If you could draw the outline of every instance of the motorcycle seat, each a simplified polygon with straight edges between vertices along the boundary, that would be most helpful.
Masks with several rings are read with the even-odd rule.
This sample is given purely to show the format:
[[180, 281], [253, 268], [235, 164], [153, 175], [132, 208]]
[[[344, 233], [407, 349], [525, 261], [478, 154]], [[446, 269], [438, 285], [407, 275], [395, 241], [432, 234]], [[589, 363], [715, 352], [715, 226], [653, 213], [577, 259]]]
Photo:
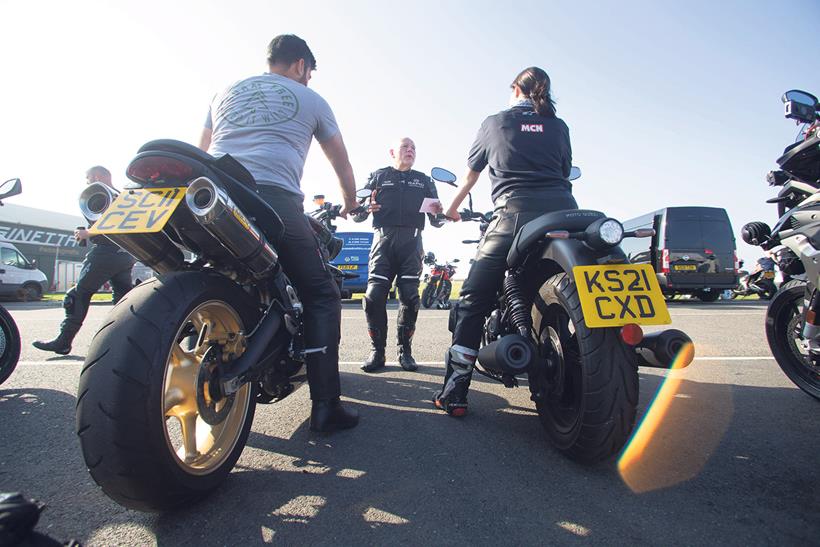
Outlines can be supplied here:
[[218, 182], [226, 186], [229, 193], [236, 203], [258, 223], [260, 228], [275, 246], [284, 234], [284, 225], [278, 215], [259, 195], [256, 190], [256, 183], [250, 172], [236, 160], [228, 155], [217, 158], [188, 143], [171, 139], [158, 139], [146, 143], [138, 150], [138, 154], [155, 151], [172, 153], [193, 159], [207, 166], [221, 175]]
[[507, 259], [507, 263], [510, 268], [516, 267], [523, 261], [531, 247], [541, 241], [547, 232], [555, 230], [566, 230], [572, 232], [576, 232], [584, 230], [593, 222], [598, 219], [607, 216], [600, 212], [591, 210], [573, 209], [546, 213], [524, 225], [517, 233], [512, 243]]

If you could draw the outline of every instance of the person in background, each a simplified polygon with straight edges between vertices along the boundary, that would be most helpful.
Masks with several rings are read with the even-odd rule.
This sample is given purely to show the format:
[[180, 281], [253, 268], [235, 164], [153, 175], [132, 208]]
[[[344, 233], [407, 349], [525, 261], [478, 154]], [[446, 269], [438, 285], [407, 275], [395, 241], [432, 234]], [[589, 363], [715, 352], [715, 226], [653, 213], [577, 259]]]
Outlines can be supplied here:
[[[61, 325], [59, 334], [53, 339], [46, 341], [35, 341], [31, 344], [38, 349], [64, 355], [70, 354], [73, 340], [82, 325], [87, 313], [91, 298], [107, 281], [110, 285], [113, 293], [113, 303], [117, 304], [132, 287], [132, 269], [135, 262], [134, 258], [103, 235], [91, 236], [87, 229], [80, 227], [75, 232], [75, 237], [81, 245], [90, 243], [90, 249], [84, 260], [77, 284], [66, 293], [63, 303], [65, 318]], [[93, 166], [86, 173], [87, 184], [98, 182], [113, 188], [110, 171], [103, 166]]]
[[[356, 222], [363, 222], [372, 212], [375, 235], [370, 253], [368, 285], [363, 301], [371, 344], [371, 353], [360, 368], [367, 373], [374, 372], [386, 366], [387, 313], [386, 308], [387, 296], [395, 278], [400, 305], [397, 324], [398, 362], [405, 371], [418, 370], [411, 348], [419, 307], [419, 278], [422, 272], [423, 243], [422, 234], [425, 223], [425, 213], [419, 211], [426, 197], [435, 199], [434, 210], [439, 214], [442, 210], [434, 183], [428, 176], [412, 169], [416, 156], [416, 147], [412, 139], [406, 137], [401, 139], [389, 150], [394, 165], [377, 170], [370, 175], [366, 188], [372, 190], [368, 211], [353, 216]], [[444, 223], [430, 214], [431, 225], [439, 227]]]

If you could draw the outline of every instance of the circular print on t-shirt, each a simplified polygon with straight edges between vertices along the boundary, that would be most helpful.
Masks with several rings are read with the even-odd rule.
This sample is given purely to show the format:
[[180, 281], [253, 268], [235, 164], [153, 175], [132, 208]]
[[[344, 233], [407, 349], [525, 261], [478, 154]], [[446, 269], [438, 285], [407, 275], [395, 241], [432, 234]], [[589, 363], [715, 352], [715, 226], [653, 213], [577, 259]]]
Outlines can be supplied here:
[[256, 81], [238, 86], [232, 89], [226, 98], [228, 103], [232, 103], [225, 118], [231, 123], [243, 127], [255, 127], [275, 125], [293, 119], [299, 111], [299, 102], [294, 93], [286, 87], [274, 82]]

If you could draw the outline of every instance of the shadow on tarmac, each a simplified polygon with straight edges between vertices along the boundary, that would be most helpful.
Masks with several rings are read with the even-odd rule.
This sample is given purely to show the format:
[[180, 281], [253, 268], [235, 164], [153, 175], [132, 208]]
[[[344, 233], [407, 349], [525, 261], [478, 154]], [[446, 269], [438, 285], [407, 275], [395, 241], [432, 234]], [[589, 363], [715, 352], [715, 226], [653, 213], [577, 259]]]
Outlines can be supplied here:
[[[102, 495], [85, 470], [74, 431], [74, 397], [55, 390], [0, 389], [0, 491], [19, 490], [50, 504], [40, 521], [54, 537], [77, 537], [86, 544], [93, 531], [119, 524], [154, 534], [159, 545], [316, 544], [551, 544], [583, 540], [606, 543], [696, 544], [713, 543], [739, 544], [812, 543], [820, 533], [816, 511], [820, 481], [816, 447], [820, 432], [817, 402], [795, 388], [766, 388], [682, 381], [666, 418], [644, 455], [642, 466], [625, 482], [613, 462], [587, 467], [570, 462], [550, 446], [530, 405], [526, 387], [518, 389], [511, 403], [475, 384], [470, 396], [470, 415], [456, 420], [433, 408], [429, 399], [440, 384], [403, 376], [342, 374], [346, 398], [363, 416], [358, 428], [328, 436], [310, 433], [307, 422], [297, 420], [287, 438], [252, 431], [241, 464], [214, 494], [188, 508], [158, 516], [123, 510]], [[663, 377], [642, 372], [639, 417], [644, 414]], [[257, 406], [257, 413], [287, 423], [285, 412], [296, 406]]]

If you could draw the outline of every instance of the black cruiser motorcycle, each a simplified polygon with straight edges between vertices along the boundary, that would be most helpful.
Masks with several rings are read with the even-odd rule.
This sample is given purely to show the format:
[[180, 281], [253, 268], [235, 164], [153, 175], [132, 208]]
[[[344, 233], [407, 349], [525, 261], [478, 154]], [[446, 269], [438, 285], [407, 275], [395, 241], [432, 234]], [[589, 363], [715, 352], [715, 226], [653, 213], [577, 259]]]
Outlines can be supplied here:
[[[652, 265], [631, 265], [619, 244], [625, 237], [652, 237], [654, 229], [625, 232], [620, 222], [594, 210], [568, 210], [547, 213], [521, 227], [508, 254], [506, 276], [495, 307], [486, 321], [475, 371], [510, 388], [518, 386], [519, 378], [526, 376], [531, 397], [546, 433], [556, 448], [573, 460], [589, 463], [604, 460], [617, 453], [629, 438], [634, 425], [639, 388], [638, 366], [669, 368], [691, 338], [674, 328], [645, 335], [639, 325], [669, 324], [671, 320]], [[460, 213], [463, 221], [487, 222], [484, 214], [473, 212], [471, 205]], [[676, 361], [675, 367], [687, 367], [695, 353], [691, 350]], [[448, 326], [453, 332], [456, 302]], [[580, 170], [573, 168], [572, 180], [580, 177]], [[433, 178], [447, 175], [434, 169]]]
[[792, 279], [782, 285], [769, 304], [766, 317], [766, 335], [772, 353], [784, 373], [799, 387], [811, 396], [820, 399], [820, 295], [817, 290], [820, 283], [820, 195], [817, 191], [820, 186], [820, 106], [816, 97], [801, 90], [790, 90], [783, 95], [786, 117], [805, 125], [797, 142], [787, 147], [777, 162], [780, 169], [767, 177], [770, 183], [775, 177], [783, 188], [777, 197], [768, 201], [777, 204], [781, 217], [773, 228], [762, 222], [752, 222], [742, 228], [743, 241], [770, 251], [781, 271]]
[[[253, 177], [229, 155], [217, 159], [186, 143], [159, 139], [145, 144], [126, 169], [130, 184], [120, 195], [101, 183], [89, 185], [80, 198], [82, 212], [93, 225], [90, 233], [104, 235], [159, 274], [138, 285], [115, 307], [92, 341], [82, 370], [77, 399], [76, 426], [85, 462], [92, 476], [108, 496], [127, 508], [159, 512], [191, 501], [217, 487], [233, 467], [246, 443], [257, 403], [274, 403], [290, 395], [304, 380], [305, 355], [324, 349], [305, 347], [302, 326], [302, 302], [280, 266], [276, 249], [284, 230], [278, 215], [256, 194]], [[328, 261], [339, 248], [330, 232], [320, 235]], [[323, 219], [313, 219], [317, 234], [327, 227]]]
[[[0, 384], [6, 381], [15, 369], [18, 363], [21, 349], [21, 340], [18, 328], [11, 314], [2, 306], [0, 306]], [[7, 180], [0, 185], [0, 200], [16, 195], [20, 194], [22, 190], [20, 178]], [[3, 206], [2, 201], [0, 201], [0, 206]]]

